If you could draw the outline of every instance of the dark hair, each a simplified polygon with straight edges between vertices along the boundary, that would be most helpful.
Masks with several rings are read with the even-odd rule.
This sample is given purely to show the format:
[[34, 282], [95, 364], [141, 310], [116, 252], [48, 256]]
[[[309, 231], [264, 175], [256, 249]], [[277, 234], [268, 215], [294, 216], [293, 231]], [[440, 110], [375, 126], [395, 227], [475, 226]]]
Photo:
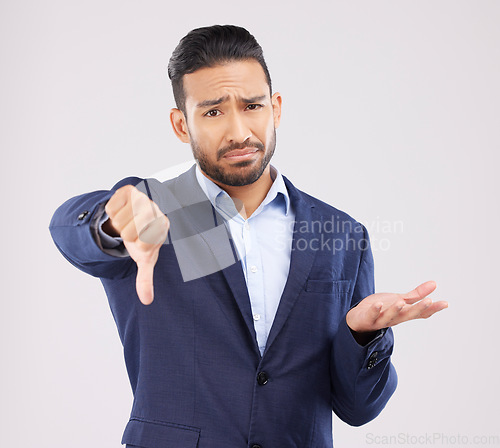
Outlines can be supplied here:
[[214, 26], [198, 28], [191, 31], [180, 40], [170, 59], [168, 67], [168, 74], [172, 83], [173, 93], [177, 108], [185, 112], [185, 94], [183, 86], [183, 76], [205, 67], [211, 67], [233, 61], [255, 59], [263, 68], [270, 91], [272, 94], [271, 79], [267, 66], [265, 62], [262, 49], [254, 37], [244, 28], [231, 25], [214, 25]]

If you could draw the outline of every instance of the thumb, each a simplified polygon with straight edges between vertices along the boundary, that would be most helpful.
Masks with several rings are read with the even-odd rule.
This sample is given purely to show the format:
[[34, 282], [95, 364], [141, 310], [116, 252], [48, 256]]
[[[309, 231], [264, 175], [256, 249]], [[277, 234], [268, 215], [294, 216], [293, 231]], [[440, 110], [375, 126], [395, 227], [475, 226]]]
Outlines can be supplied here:
[[136, 290], [139, 298], [141, 302], [145, 305], [149, 305], [153, 302], [154, 296], [153, 276], [155, 263], [150, 261], [145, 262], [141, 262], [137, 264], [138, 270], [136, 280]]

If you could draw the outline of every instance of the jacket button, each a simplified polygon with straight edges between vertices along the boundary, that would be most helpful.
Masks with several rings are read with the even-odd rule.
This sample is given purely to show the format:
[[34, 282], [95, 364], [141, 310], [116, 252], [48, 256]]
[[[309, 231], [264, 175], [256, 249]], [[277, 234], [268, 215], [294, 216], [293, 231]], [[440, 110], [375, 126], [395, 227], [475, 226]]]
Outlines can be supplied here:
[[267, 373], [264, 371], [260, 371], [257, 376], [257, 381], [260, 386], [267, 384], [269, 379]]
[[79, 220], [83, 220], [89, 213], [89, 211], [85, 211], [80, 214], [79, 214], [77, 219]]
[[253, 443], [252, 448], [262, 448], [261, 445], [255, 444], [254, 445]]

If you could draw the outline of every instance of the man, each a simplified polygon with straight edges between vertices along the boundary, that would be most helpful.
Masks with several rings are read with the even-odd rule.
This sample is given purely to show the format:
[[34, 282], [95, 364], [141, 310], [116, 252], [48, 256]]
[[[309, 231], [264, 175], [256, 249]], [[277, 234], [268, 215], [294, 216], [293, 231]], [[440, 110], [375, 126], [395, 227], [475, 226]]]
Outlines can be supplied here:
[[425, 318], [446, 307], [446, 302], [434, 302], [426, 296], [435, 289], [435, 282], [426, 282], [407, 294], [374, 293], [373, 262], [366, 228], [346, 214], [298, 190], [269, 163], [275, 148], [275, 131], [280, 122], [282, 95], [272, 92], [271, 81], [259, 44], [245, 29], [232, 26], [214, 26], [193, 30], [181, 40], [170, 61], [169, 71], [177, 107], [171, 110], [171, 122], [178, 139], [190, 144], [198, 165], [164, 185], [151, 179], [126, 178], [109, 191], [99, 191], [72, 198], [57, 210], [50, 225], [55, 244], [72, 264], [102, 280], [124, 347], [125, 359], [134, 395], [133, 410], [121, 442], [131, 447], [178, 448], [248, 447], [257, 448], [332, 448], [332, 410], [349, 425], [361, 425], [377, 417], [396, 388], [397, 377], [390, 360], [393, 344], [391, 326], [411, 319]]

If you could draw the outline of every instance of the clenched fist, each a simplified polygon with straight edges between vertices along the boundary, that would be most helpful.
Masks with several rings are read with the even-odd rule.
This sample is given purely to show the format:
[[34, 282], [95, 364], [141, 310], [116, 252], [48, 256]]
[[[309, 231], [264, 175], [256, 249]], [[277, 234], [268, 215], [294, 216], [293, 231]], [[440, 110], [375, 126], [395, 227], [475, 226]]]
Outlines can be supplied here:
[[142, 303], [146, 305], [151, 304], [154, 298], [153, 275], [155, 265], [158, 258], [160, 248], [166, 239], [170, 224], [168, 218], [164, 215], [155, 202], [151, 201], [147, 196], [132, 185], [127, 185], [119, 189], [115, 193], [109, 200], [105, 207], [106, 212], [110, 218], [103, 225], [103, 231], [112, 236], [120, 236], [131, 258], [136, 262], [138, 269], [136, 281], [136, 288], [138, 296]]

